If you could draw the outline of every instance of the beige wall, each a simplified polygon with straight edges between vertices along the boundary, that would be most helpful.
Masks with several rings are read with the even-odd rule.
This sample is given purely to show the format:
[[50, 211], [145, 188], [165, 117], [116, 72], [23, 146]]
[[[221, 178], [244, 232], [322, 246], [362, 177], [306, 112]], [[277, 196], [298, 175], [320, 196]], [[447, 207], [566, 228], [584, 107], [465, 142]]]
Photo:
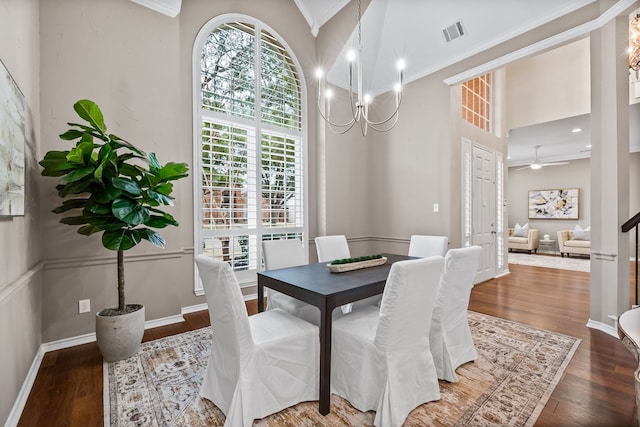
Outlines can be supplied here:
[[37, 0], [0, 0], [0, 26], [2, 34], [0, 38], [0, 58], [19, 86], [26, 99], [25, 196], [25, 216], [0, 218], [0, 340], [4, 349], [0, 352], [0, 377], [2, 381], [2, 390], [0, 394], [0, 425], [5, 423], [41, 342], [41, 251], [40, 222], [38, 216], [38, 180], [39, 168], [37, 164], [40, 143], [39, 54], [38, 26], [39, 12]]
[[[44, 1], [41, 5], [41, 75], [43, 152], [65, 145], [56, 136], [66, 129], [66, 121], [76, 121], [71, 105], [80, 98], [90, 98], [101, 106], [109, 130], [147, 150], [156, 152], [161, 162], [174, 161], [192, 163], [192, 72], [191, 61], [194, 41], [199, 30], [208, 20], [224, 13], [247, 14], [263, 21], [286, 41], [302, 65], [304, 75], [312, 75], [315, 55], [314, 40], [303, 17], [288, 0], [252, 1], [219, 1], [191, 0], [183, 3], [180, 15], [173, 19], [126, 0], [103, 0], [96, 2], [66, 0], [55, 2]], [[59, 217], [47, 212], [59, 202], [54, 192], [55, 178], [42, 178], [43, 251], [47, 262], [44, 277], [43, 297], [48, 303], [43, 310], [43, 340], [47, 342], [94, 332], [93, 313], [77, 314], [78, 299], [90, 298], [93, 312], [117, 303], [115, 253], [104, 249], [98, 239], [78, 235], [73, 228], [58, 223]], [[161, 231], [167, 242], [164, 251], [144, 242], [124, 255], [128, 302], [145, 304], [147, 321], [180, 314], [181, 308], [205, 302], [204, 298], [193, 296], [193, 214], [192, 177], [178, 182], [174, 192], [177, 204], [171, 211], [181, 225], [177, 228], [168, 228]], [[314, 139], [310, 138], [310, 152], [313, 156]], [[311, 124], [310, 135], [315, 133]]]
[[[517, 223], [523, 225], [528, 222], [531, 228], [539, 228], [541, 239], [544, 234], [551, 234], [551, 239], [556, 240], [556, 232], [560, 230], [571, 229], [577, 224], [584, 228], [591, 225], [591, 172], [589, 159], [572, 160], [567, 166], [546, 167], [538, 171], [527, 169], [518, 172], [516, 167], [509, 169], [509, 179], [507, 185], [507, 194], [509, 217], [509, 227], [513, 227]], [[580, 188], [579, 220], [558, 220], [528, 219], [527, 202], [528, 190], [549, 189], [554, 188]], [[630, 206], [628, 218], [640, 212], [640, 163], [640, 153], [630, 153], [629, 158], [629, 182], [630, 186], [629, 197]], [[635, 232], [629, 233], [631, 257], [635, 256]]]
[[[540, 232], [540, 239], [545, 234], [549, 234], [552, 240], [556, 240], [556, 232], [560, 230], [573, 229], [577, 224], [584, 228], [590, 225], [590, 209], [591, 205], [590, 194], [590, 163], [589, 159], [572, 160], [568, 165], [545, 167], [539, 170], [526, 169], [518, 171], [519, 167], [510, 168], [506, 189], [509, 217], [508, 223], [510, 227], [514, 227], [516, 223], [522, 225], [529, 223], [530, 228], [537, 228]], [[538, 190], [557, 189], [560, 188], [579, 188], [579, 220], [528, 219], [528, 190]]]
[[536, 56], [519, 61], [506, 67], [507, 77], [507, 125], [509, 129], [590, 113], [590, 68], [589, 37], [578, 41]]

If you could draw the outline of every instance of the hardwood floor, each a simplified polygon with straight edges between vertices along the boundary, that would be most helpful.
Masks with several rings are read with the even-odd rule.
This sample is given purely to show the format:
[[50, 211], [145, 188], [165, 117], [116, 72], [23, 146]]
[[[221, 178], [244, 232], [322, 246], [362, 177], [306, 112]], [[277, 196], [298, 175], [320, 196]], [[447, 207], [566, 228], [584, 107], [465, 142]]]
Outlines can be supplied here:
[[[589, 273], [515, 265], [509, 265], [512, 274], [477, 285], [473, 290], [469, 308], [475, 311], [578, 337], [583, 340], [537, 421], [536, 426], [637, 426], [633, 376], [637, 363], [631, 354], [620, 341], [602, 332], [585, 327], [589, 316]], [[103, 425], [103, 395], [102, 360], [96, 343], [46, 353], [18, 426], [79, 426], [86, 427]], [[147, 330], [143, 340], [148, 341], [209, 325], [208, 313], [204, 311], [183, 316], [186, 322]], [[256, 302], [248, 302], [249, 313], [257, 312]]]

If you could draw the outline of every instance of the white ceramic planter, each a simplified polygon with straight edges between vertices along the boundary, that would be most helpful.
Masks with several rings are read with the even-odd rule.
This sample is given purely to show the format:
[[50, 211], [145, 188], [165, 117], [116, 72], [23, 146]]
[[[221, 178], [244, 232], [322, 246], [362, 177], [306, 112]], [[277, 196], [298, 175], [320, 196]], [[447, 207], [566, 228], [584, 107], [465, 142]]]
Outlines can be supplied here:
[[105, 361], [110, 362], [125, 359], [134, 355], [138, 350], [144, 333], [145, 313], [144, 305], [132, 304], [126, 307], [134, 306], [139, 308], [137, 310], [126, 314], [114, 316], [106, 316], [102, 315], [103, 311], [96, 313], [96, 336], [98, 345]]

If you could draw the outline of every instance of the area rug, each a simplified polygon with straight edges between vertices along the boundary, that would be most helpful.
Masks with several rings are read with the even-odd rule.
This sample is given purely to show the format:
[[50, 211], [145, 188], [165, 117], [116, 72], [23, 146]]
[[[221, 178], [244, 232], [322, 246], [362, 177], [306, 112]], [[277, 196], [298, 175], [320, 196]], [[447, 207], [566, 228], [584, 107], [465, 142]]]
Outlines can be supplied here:
[[[441, 400], [418, 406], [406, 419], [405, 426], [485, 426], [489, 425], [532, 426], [542, 410], [579, 344], [580, 339], [469, 311], [469, 322], [479, 357], [475, 362], [466, 364], [458, 368], [459, 383], [440, 382]], [[105, 426], [121, 427], [138, 426], [222, 426], [226, 418], [213, 403], [199, 397], [199, 390], [206, 367], [212, 337], [210, 327], [149, 342], [143, 343], [137, 355], [126, 360], [104, 364]], [[332, 394], [330, 414], [324, 417], [319, 414], [317, 401], [302, 403], [255, 422], [254, 426], [282, 427], [321, 426], [372, 426], [374, 412], [359, 412], [345, 400]]]
[[569, 270], [585, 272], [590, 272], [590, 259], [588, 258], [565, 257], [542, 255], [531, 254], [515, 252], [509, 252], [508, 257], [508, 263], [512, 264], [516, 264], [549, 268]]

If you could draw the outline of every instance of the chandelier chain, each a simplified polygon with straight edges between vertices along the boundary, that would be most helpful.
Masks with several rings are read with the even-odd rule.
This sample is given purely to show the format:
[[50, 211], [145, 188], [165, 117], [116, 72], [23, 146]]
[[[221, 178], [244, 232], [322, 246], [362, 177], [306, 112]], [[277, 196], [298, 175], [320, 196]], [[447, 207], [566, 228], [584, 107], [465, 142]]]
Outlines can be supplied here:
[[358, 0], [358, 48], [360, 51], [362, 46], [361, 39], [361, 0]]

